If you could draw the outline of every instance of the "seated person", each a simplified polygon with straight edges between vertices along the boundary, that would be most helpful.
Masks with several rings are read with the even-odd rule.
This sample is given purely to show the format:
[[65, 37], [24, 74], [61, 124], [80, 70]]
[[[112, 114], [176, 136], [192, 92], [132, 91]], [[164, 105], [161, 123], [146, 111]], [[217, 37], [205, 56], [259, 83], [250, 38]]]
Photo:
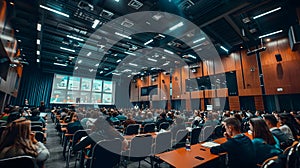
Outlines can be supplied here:
[[133, 119], [132, 113], [128, 113], [127, 115], [127, 119], [123, 122], [124, 129], [125, 128], [129, 125], [132, 124], [136, 124], [136, 120], [135, 122]]
[[154, 123], [154, 120], [152, 112], [147, 112], [146, 117], [147, 118], [143, 121], [142, 126], [143, 126], [148, 123]]
[[25, 155], [31, 156], [36, 158], [36, 160], [40, 167], [43, 167], [43, 162], [47, 160], [48, 159], [50, 154], [49, 153], [48, 149], [45, 147], [43, 143], [39, 142], [35, 139], [35, 134], [31, 132], [31, 124], [30, 120], [26, 120], [25, 118], [21, 118], [16, 120], [9, 124], [3, 132], [3, 133], [0, 139], [0, 158], [6, 158], [18, 156]]
[[27, 118], [32, 121], [38, 121], [42, 122], [43, 127], [45, 127], [46, 123], [44, 119], [38, 115], [41, 113], [36, 109], [34, 109], [31, 114], [32, 115], [27, 117]]
[[176, 134], [178, 131], [179, 130], [186, 129], [184, 121], [184, 118], [183, 117], [178, 115], [178, 116], [175, 117], [175, 123], [172, 125], [170, 130], [172, 134], [174, 139], [175, 139], [176, 135]]
[[283, 149], [283, 150], [292, 145], [293, 141], [293, 139], [289, 139], [287, 135], [282, 132], [277, 126], [278, 121], [277, 121], [276, 117], [272, 114], [267, 114], [263, 116], [263, 118], [265, 121], [269, 129], [274, 136], [279, 140], [280, 144], [280, 148]]
[[168, 122], [166, 113], [164, 112], [162, 112], [159, 116], [159, 117], [156, 123], [156, 127], [159, 128], [160, 124], [164, 122]]
[[68, 132], [66, 133], [73, 134], [78, 130], [82, 130], [83, 128], [80, 122], [80, 120], [79, 120], [76, 112], [73, 112], [70, 117], [71, 119], [72, 120], [68, 123], [67, 128]]
[[227, 141], [219, 146], [213, 147], [210, 150], [211, 153], [216, 154], [227, 152], [228, 154], [228, 168], [253, 168], [256, 166], [255, 159], [255, 152], [253, 144], [250, 139], [250, 138], [241, 133], [241, 124], [239, 120], [238, 119], [229, 117], [224, 120], [224, 124], [226, 131], [224, 135], [227, 139]]
[[253, 143], [256, 155], [256, 164], [261, 164], [267, 159], [274, 156], [277, 156], [282, 153], [279, 142], [276, 137], [274, 137], [268, 128], [265, 122], [262, 118], [256, 117], [258, 118], [254, 118], [250, 119], [250, 130], [252, 131], [253, 139], [252, 141]]
[[[118, 138], [122, 141], [123, 141], [122, 146], [123, 150], [126, 150], [128, 145], [128, 143], [126, 139], [122, 136], [106, 121], [104, 117], [100, 117], [95, 121], [94, 126], [92, 129], [92, 133], [75, 145], [73, 149], [74, 152], [81, 150], [90, 145], [91, 145], [91, 149], [93, 149], [93, 146], [98, 142], [102, 140], [111, 140], [117, 138]], [[88, 152], [88, 155], [91, 156], [91, 152]]]
[[289, 138], [290, 139], [298, 140], [298, 136], [300, 129], [297, 124], [295, 118], [289, 113], [280, 113], [278, 116], [279, 119], [278, 120], [280, 124], [280, 125], [279, 129], [286, 134]]

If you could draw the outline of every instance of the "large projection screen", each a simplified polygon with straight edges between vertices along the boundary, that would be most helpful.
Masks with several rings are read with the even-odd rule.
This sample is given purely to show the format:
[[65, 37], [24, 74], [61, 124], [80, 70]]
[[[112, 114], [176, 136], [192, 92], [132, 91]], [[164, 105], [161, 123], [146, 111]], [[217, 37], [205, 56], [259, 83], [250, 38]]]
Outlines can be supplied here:
[[55, 104], [90, 104], [109, 105], [114, 105], [115, 89], [114, 82], [105, 80], [97, 79], [93, 79], [89, 78], [72, 76], [56, 74], [54, 76], [52, 89], [50, 103]]

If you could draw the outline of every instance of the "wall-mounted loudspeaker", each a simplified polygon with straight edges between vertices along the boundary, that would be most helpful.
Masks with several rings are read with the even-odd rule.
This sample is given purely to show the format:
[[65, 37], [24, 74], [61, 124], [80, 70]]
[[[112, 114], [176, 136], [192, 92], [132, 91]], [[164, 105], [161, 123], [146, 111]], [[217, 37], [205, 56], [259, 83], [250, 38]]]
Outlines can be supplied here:
[[300, 44], [300, 25], [296, 24], [298, 25], [292, 25], [289, 29], [288, 35], [289, 39], [290, 46], [292, 50], [293, 51], [297, 50]]
[[163, 81], [162, 79], [162, 83], [165, 83], [164, 79]]
[[275, 54], [276, 61], [278, 62], [282, 61], [282, 59], [281, 54]]

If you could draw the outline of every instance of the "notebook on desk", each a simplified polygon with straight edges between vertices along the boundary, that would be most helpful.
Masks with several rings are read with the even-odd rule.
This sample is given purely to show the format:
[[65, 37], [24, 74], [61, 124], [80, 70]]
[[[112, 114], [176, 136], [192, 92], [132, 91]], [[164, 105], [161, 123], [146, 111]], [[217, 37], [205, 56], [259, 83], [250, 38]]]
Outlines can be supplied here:
[[215, 142], [203, 142], [205, 143], [201, 144], [201, 146], [209, 148], [217, 146], [221, 145], [220, 144]]

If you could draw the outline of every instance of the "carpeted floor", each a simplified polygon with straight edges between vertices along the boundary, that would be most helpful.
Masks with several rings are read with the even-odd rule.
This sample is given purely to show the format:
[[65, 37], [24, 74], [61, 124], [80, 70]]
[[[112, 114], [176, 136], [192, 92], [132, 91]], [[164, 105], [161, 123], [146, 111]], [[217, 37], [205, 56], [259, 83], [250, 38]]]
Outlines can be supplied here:
[[[60, 142], [60, 137], [59, 137], [57, 132], [55, 129], [55, 124], [53, 123], [48, 114], [47, 127], [46, 125], [47, 131], [46, 130], [47, 135], [47, 139], [46, 146], [48, 149], [50, 153], [50, 157], [45, 163], [45, 168], [64, 168], [66, 167], [66, 163], [63, 157], [62, 150], [63, 152], [63, 148], [62, 145], [58, 142]], [[151, 167], [151, 165], [143, 161], [142, 160], [140, 168], [147, 168]], [[136, 163], [131, 163], [126, 167], [130, 168], [134, 168], [138, 167], [138, 162], [134, 162]], [[74, 168], [75, 164], [75, 157], [72, 157], [70, 163], [69, 167], [72, 168]], [[170, 167], [166, 164], [164, 163], [159, 165], [162, 167]], [[78, 161], [77, 163], [77, 168], [79, 168]]]

